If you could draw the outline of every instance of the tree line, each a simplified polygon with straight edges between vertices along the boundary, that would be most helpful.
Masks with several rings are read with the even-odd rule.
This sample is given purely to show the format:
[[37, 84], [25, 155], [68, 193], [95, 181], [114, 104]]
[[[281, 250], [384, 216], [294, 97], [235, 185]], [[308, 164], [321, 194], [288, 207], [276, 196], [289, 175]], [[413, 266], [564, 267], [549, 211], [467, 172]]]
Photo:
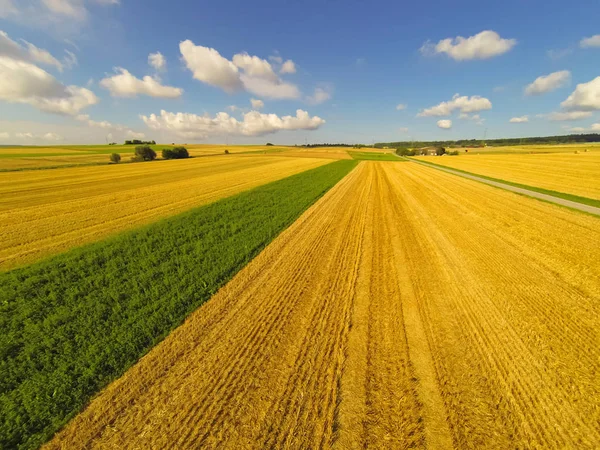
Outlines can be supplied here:
[[573, 143], [600, 142], [600, 134], [596, 133], [588, 134], [577, 134], [557, 136], [517, 138], [508, 138], [490, 139], [483, 141], [479, 139], [450, 140], [444, 141], [409, 141], [383, 142], [374, 144], [376, 148], [391, 147], [395, 148], [402, 147], [409, 147], [413, 148], [424, 147], [472, 147], [484, 145], [499, 146], [518, 145], [541, 144], [562, 144]]

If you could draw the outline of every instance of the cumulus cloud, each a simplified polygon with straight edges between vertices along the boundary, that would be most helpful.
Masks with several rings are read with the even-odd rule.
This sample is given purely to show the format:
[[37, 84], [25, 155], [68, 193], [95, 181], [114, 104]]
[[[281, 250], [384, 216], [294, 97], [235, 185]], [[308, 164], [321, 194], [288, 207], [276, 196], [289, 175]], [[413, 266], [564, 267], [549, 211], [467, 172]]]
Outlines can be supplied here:
[[484, 97], [478, 96], [459, 96], [459, 94], [455, 94], [450, 101], [444, 102], [432, 107], [425, 109], [418, 113], [417, 117], [442, 116], [447, 116], [452, 114], [456, 110], [457, 110], [464, 114], [477, 112], [492, 109], [492, 104], [490, 100]]
[[17, 60], [4, 56], [0, 56], [0, 99], [10, 103], [22, 103], [29, 104], [43, 111], [68, 115], [78, 114], [81, 110], [98, 102], [97, 98], [92, 91], [75, 85], [65, 86], [44, 70], [29, 62]]
[[580, 47], [583, 48], [600, 47], [600, 34], [585, 38], [580, 41]]
[[295, 63], [291, 60], [286, 60], [282, 65], [279, 71], [280, 74], [292, 74], [296, 73], [296, 68]]
[[10, 134], [7, 132], [0, 132], [0, 138], [1, 140], [5, 140], [10, 138]]
[[317, 87], [314, 92], [312, 96], [307, 97], [307, 102], [312, 105], [317, 105], [323, 103], [331, 98], [331, 94], [330, 90], [325, 88]]
[[525, 95], [538, 95], [553, 91], [568, 84], [571, 78], [571, 74], [568, 70], [563, 70], [543, 76], [537, 78], [525, 88]]
[[59, 61], [46, 50], [37, 47], [33, 44], [23, 40], [24, 47], [11, 39], [6, 32], [0, 30], [0, 56], [4, 56], [16, 60], [23, 61], [35, 64], [42, 64], [56, 67], [59, 71], [63, 71], [63, 64]]
[[452, 121], [450, 120], [440, 120], [437, 122], [437, 126], [442, 129], [450, 129], [452, 126]]
[[161, 85], [157, 78], [148, 76], [144, 76], [142, 80], [138, 79], [124, 68], [117, 67], [115, 70], [116, 74], [112, 76], [105, 78], [100, 81], [101, 86], [109, 90], [112, 96], [117, 97], [135, 97], [138, 95], [145, 95], [153, 97], [166, 98], [176, 98], [182, 96], [183, 89], [174, 87]]
[[251, 56], [246, 53], [233, 55], [232, 63], [237, 67], [244, 70], [244, 73], [249, 77], [257, 77], [277, 83], [278, 77], [273, 70], [271, 64], [267, 61], [256, 56]]
[[600, 131], [600, 123], [595, 123], [591, 125], [591, 131]]
[[257, 77], [253, 77], [242, 74], [240, 77], [244, 87], [247, 91], [258, 96], [276, 99], [296, 99], [300, 97], [300, 92], [297, 86], [293, 84], [279, 80], [278, 82], [273, 82], [267, 79]]
[[126, 134], [127, 137], [134, 139], [143, 139], [145, 138], [145, 134], [141, 132], [136, 132], [132, 130], [128, 130]]
[[407, 107], [407, 105], [401, 103], [396, 106], [396, 110], [405, 110]]
[[600, 76], [586, 83], [582, 83], [577, 85], [575, 90], [566, 100], [561, 103], [561, 106], [566, 109], [572, 111], [585, 111], [600, 110]]
[[280, 117], [274, 114], [264, 114], [257, 111], [251, 111], [243, 115], [243, 120], [240, 121], [224, 112], [219, 112], [213, 117], [206, 114], [202, 116], [190, 113], [174, 113], [161, 110], [160, 115], [140, 116], [146, 125], [153, 130], [170, 132], [184, 138], [197, 139], [203, 139], [211, 136], [224, 134], [250, 136], [260, 136], [284, 130], [315, 130], [326, 122], [318, 116], [309, 117], [308, 112], [298, 109], [295, 116], [286, 116]]
[[578, 133], [582, 133], [586, 131], [586, 129], [582, 127], [574, 127], [569, 129], [570, 132]]
[[251, 98], [250, 100], [252, 107], [252, 109], [257, 110], [261, 109], [264, 107], [264, 103], [262, 100]]
[[490, 30], [485, 30], [473, 36], [466, 38], [459, 36], [455, 38], [449, 38], [441, 40], [436, 44], [427, 41], [420, 49], [421, 53], [425, 55], [434, 55], [444, 53], [456, 61], [460, 61], [478, 59], [486, 59], [506, 53], [514, 47], [518, 42], [514, 39], [502, 39], [499, 34]]
[[281, 79], [275, 72], [269, 61], [244, 53], [234, 55], [232, 61], [220, 55], [218, 51], [212, 48], [195, 45], [190, 39], [180, 43], [180, 50], [186, 66], [193, 74], [194, 78], [204, 83], [220, 88], [229, 93], [244, 90], [258, 96], [277, 99], [295, 99], [300, 97], [300, 92], [297, 86]]
[[166, 60], [163, 55], [159, 52], [155, 52], [157, 53], [150, 53], [148, 57], [148, 64], [153, 67], [158, 71], [161, 71], [166, 69]]
[[121, 130], [127, 128], [120, 125], [114, 125], [107, 121], [97, 121], [90, 119], [89, 115], [85, 114], [80, 114], [75, 117], [76, 120], [86, 123], [88, 126], [97, 128], [110, 129], [114, 129]]
[[180, 43], [180, 51], [187, 68], [192, 72], [195, 79], [213, 86], [219, 87], [229, 93], [234, 92], [243, 88], [238, 68], [229, 60], [221, 56], [216, 49], [195, 45], [191, 40], [187, 40]]
[[59, 141], [64, 139], [63, 136], [60, 135], [56, 133], [48, 132], [43, 135], [42, 138], [46, 140]]
[[58, 141], [65, 140], [63, 136], [59, 134], [51, 132], [48, 132], [42, 135], [37, 135], [33, 133], [29, 132], [19, 132], [15, 133], [15, 137], [19, 139], [23, 139], [30, 140], [39, 139], [49, 141]]
[[592, 111], [571, 111], [569, 112], [552, 112], [554, 113], [539, 115], [542, 117], [546, 117], [552, 121], [574, 121], [583, 119], [588, 118], [592, 116]]
[[529, 117], [526, 115], [523, 116], [510, 118], [509, 122], [512, 123], [525, 123], [529, 122]]

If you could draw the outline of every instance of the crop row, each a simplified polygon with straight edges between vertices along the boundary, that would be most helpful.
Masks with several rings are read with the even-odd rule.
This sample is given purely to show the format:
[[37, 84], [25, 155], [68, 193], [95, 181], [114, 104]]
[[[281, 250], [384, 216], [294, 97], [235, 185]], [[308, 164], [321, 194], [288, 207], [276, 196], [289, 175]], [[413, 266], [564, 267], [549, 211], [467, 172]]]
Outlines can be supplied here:
[[46, 440], [77, 412], [106, 384], [120, 375], [212, 295], [276, 236], [356, 165], [356, 161], [338, 161], [237, 195], [113, 238], [72, 251], [27, 267], [0, 274], [0, 381], [0, 448], [34, 448]]

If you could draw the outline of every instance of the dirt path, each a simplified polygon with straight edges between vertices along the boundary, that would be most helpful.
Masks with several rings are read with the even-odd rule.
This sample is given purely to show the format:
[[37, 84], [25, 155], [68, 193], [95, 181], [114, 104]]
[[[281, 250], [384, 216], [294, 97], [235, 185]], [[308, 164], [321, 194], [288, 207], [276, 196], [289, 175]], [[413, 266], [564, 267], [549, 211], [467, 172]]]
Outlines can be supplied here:
[[362, 162], [198, 311], [121, 378], [110, 386], [46, 446], [50, 448], [391, 448], [593, 448], [600, 445], [600, 382], [600, 250], [586, 244], [600, 239], [597, 219], [476, 183], [420, 165]]
[[[554, 196], [537, 192], [527, 189], [517, 187], [504, 183], [494, 181], [473, 175], [468, 174], [448, 168], [436, 166], [435, 169], [463, 177], [472, 180], [484, 183], [489, 185], [534, 198], [563, 206], [584, 212], [595, 215], [600, 216], [600, 208], [564, 199]], [[411, 161], [421, 164], [424, 164], [412, 158]]]

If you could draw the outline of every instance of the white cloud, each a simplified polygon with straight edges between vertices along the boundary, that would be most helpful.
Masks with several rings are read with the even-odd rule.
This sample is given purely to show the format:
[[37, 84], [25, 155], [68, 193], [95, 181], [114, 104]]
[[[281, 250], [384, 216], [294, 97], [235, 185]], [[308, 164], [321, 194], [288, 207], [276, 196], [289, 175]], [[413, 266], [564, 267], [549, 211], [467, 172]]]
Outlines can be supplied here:
[[312, 105], [317, 105], [323, 103], [331, 98], [331, 94], [329, 89], [325, 89], [320, 87], [316, 87], [314, 93], [312, 96], [307, 97], [307, 102]]
[[0, 0], [0, 18], [7, 18], [12, 15], [16, 15], [18, 12], [17, 8], [13, 4], [12, 0]]
[[403, 133], [405, 133], [409, 131], [409, 128], [405, 127], [401, 127], [400, 129], [399, 127], [399, 131]]
[[47, 9], [56, 14], [65, 16], [69, 18], [82, 21], [86, 19], [88, 15], [88, 12], [83, 3], [83, 0], [41, 0]]
[[243, 88], [238, 68], [232, 62], [221, 56], [216, 49], [195, 45], [191, 40], [187, 40], [180, 43], [180, 51], [188, 69], [193, 73], [193, 77], [202, 82], [221, 88], [227, 92], [232, 93]]
[[134, 139], [143, 139], [145, 138], [145, 134], [141, 132], [136, 132], [132, 130], [128, 130], [126, 134], [127, 137]]
[[492, 104], [489, 99], [479, 96], [459, 96], [459, 94], [455, 94], [450, 101], [441, 103], [435, 106], [425, 109], [418, 113], [417, 117], [442, 116], [447, 116], [452, 114], [456, 109], [462, 113], [469, 113], [492, 109]]
[[585, 111], [600, 110], [600, 75], [594, 79], [586, 83], [582, 83], [577, 85], [575, 90], [566, 100], [561, 103], [561, 107], [573, 111]]
[[588, 118], [592, 116], [592, 111], [571, 111], [569, 112], [554, 112], [546, 115], [544, 114], [539, 116], [546, 117], [552, 121], [574, 121], [583, 119]]
[[264, 107], [264, 103], [262, 100], [251, 98], [250, 100], [252, 107], [252, 109], [257, 110], [261, 109]]
[[177, 98], [182, 95], [183, 89], [174, 87], [161, 85], [157, 79], [149, 76], [145, 76], [140, 80], [123, 68], [118, 67], [114, 70], [118, 73], [110, 77], [105, 78], [100, 81], [101, 86], [109, 90], [112, 96], [117, 97], [135, 97], [138, 95], [145, 95], [153, 97], [166, 98]]
[[78, 60], [76, 55], [72, 52], [66, 49], [65, 50], [66, 56], [64, 56], [63, 60], [64, 66], [68, 69], [70, 69], [78, 65]]
[[396, 106], [396, 110], [405, 110], [407, 107], [407, 105], [405, 104], [399, 104]]
[[245, 113], [242, 122], [224, 112], [219, 112], [213, 117], [206, 114], [202, 116], [189, 113], [173, 113], [162, 110], [160, 115], [140, 116], [147, 126], [154, 130], [167, 131], [182, 137], [196, 139], [203, 139], [211, 136], [227, 134], [249, 136], [260, 136], [284, 130], [315, 130], [326, 122], [318, 116], [310, 117], [307, 112], [300, 109], [296, 111], [296, 116], [286, 116], [280, 117], [274, 114], [264, 114], [257, 111], [252, 111]]
[[234, 55], [232, 61], [235, 66], [241, 69], [243, 69], [245, 74], [250, 77], [256, 77], [276, 83], [279, 79], [269, 62], [256, 56], [251, 56], [246, 53], [243, 53]]
[[292, 74], [296, 73], [296, 68], [295, 64], [292, 60], [288, 60], [284, 62], [279, 71], [280, 74]]
[[525, 88], [525, 95], [538, 95], [553, 91], [568, 84], [571, 78], [571, 74], [568, 70], [563, 70], [543, 76], [537, 78]]
[[595, 123], [591, 125], [591, 131], [600, 131], [600, 123]]
[[244, 86], [247, 91], [258, 96], [276, 99], [296, 99], [300, 97], [300, 92], [297, 86], [291, 83], [280, 81], [275, 83], [263, 78], [256, 77], [252, 77], [242, 74], [240, 78]]
[[230, 105], [225, 108], [231, 111], [232, 112], [234, 112], [241, 109], [235, 105]]
[[57, 141], [64, 140], [64, 137], [58, 134], [50, 132], [48, 132], [41, 137], [46, 140]]
[[0, 139], [5, 140], [10, 138], [10, 134], [7, 132], [0, 132]]
[[268, 61], [245, 53], [235, 54], [232, 62], [223, 57], [216, 49], [195, 45], [190, 39], [180, 43], [180, 51], [188, 69], [192, 72], [195, 79], [213, 86], [218, 87], [229, 93], [235, 92], [243, 89], [255, 95], [268, 98], [283, 99], [295, 99], [300, 97], [300, 91], [296, 85], [284, 81], [277, 75]]
[[585, 38], [580, 41], [580, 47], [583, 48], [600, 47], [600, 34]]
[[437, 126], [442, 129], [450, 129], [452, 126], [452, 121], [450, 120], [440, 120], [437, 122]]
[[582, 133], [586, 131], [586, 129], [582, 127], [574, 127], [569, 129], [570, 132], [578, 133]]
[[271, 61], [277, 64], [282, 64], [283, 62], [283, 60], [281, 56], [277, 55], [273, 55], [268, 57], [270, 61]]
[[166, 60], [163, 55], [159, 52], [155, 52], [157, 53], [150, 53], [148, 57], [148, 64], [155, 68], [158, 71], [166, 70]]
[[53, 56], [46, 50], [41, 49], [26, 41], [22, 41], [26, 46], [22, 46], [11, 39], [6, 32], [0, 30], [0, 56], [5, 56], [11, 59], [33, 63], [38, 63], [56, 67], [59, 71], [63, 71], [63, 65]]
[[525, 123], [529, 122], [529, 117], [526, 115], [523, 116], [510, 118], [509, 122], [512, 123]]
[[458, 61], [478, 59], [486, 59], [506, 53], [516, 45], [517, 41], [514, 39], [502, 39], [499, 34], [490, 30], [486, 30], [467, 38], [461, 36], [440, 40], [436, 45], [428, 41], [420, 48], [421, 53], [425, 55], [432, 55], [445, 53], [454, 60]]
[[37, 135], [33, 133], [29, 132], [19, 132], [15, 134], [15, 137], [19, 139], [34, 140], [59, 141], [64, 140], [64, 137], [62, 135], [52, 132], [48, 132], [42, 135]]
[[91, 127], [110, 129], [114, 128], [117, 129], [124, 129], [125, 127], [118, 125], [114, 125], [107, 121], [97, 121], [90, 119], [89, 115], [85, 114], [80, 114], [75, 117], [76, 120], [87, 123]]
[[28, 62], [13, 59], [0, 55], [0, 99], [10, 103], [25, 103], [47, 112], [70, 115], [78, 114], [80, 110], [97, 103], [98, 99], [92, 91], [78, 86], [65, 86], [59, 82], [51, 75], [35, 65]]

